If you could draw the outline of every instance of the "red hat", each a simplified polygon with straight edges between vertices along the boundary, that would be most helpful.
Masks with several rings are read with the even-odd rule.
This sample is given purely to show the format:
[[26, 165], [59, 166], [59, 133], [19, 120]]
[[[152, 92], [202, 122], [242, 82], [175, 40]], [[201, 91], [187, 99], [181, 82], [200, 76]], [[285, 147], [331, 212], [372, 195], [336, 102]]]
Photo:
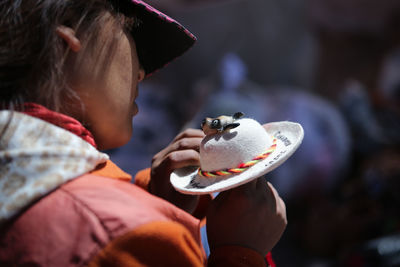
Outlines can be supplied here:
[[139, 21], [139, 26], [132, 28], [132, 35], [135, 41], [137, 49], [138, 57], [147, 75], [162, 67], [177, 57], [181, 55], [191, 47], [196, 40], [195, 36], [179, 23], [141, 0], [111, 0], [111, 2], [117, 6], [118, 11], [129, 17], [134, 15]]

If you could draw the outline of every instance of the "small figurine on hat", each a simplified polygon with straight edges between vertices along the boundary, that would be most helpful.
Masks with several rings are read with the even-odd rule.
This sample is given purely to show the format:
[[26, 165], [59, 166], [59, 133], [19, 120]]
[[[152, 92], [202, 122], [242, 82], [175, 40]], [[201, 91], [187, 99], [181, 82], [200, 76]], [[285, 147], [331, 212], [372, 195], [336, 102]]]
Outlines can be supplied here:
[[245, 115], [241, 112], [237, 112], [232, 116], [220, 116], [216, 118], [206, 118], [202, 121], [201, 126], [201, 127], [203, 131], [206, 135], [216, 134], [216, 133], [225, 131], [231, 129], [235, 128], [241, 124], [234, 122], [238, 119]]
[[171, 175], [170, 180], [175, 189], [184, 194], [205, 194], [214, 192], [218, 192], [230, 189], [251, 181], [262, 176], [276, 168], [289, 158], [301, 144], [304, 134], [303, 129], [300, 124], [286, 121], [270, 123], [263, 125], [252, 119], [248, 118], [240, 118], [245, 114], [238, 112], [231, 116], [221, 116], [214, 118], [207, 118], [203, 120], [201, 127], [206, 135], [202, 141], [200, 147], [200, 167], [188, 167], [175, 170]]

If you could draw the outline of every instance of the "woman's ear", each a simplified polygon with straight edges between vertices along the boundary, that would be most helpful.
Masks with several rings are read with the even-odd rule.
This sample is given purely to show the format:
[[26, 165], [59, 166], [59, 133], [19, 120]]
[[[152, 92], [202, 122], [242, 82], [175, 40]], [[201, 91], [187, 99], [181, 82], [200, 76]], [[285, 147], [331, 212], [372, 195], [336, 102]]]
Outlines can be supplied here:
[[66, 26], [61, 25], [56, 28], [56, 32], [58, 36], [62, 38], [68, 45], [71, 50], [75, 52], [76, 52], [80, 51], [81, 47], [81, 43], [79, 39], [76, 36], [76, 35], [75, 31], [71, 28]]

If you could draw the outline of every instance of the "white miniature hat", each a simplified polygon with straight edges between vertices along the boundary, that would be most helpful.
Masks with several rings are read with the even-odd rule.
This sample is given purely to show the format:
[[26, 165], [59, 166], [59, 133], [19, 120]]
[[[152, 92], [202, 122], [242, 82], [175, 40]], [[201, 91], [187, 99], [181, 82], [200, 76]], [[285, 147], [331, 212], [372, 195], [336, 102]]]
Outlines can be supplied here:
[[233, 129], [207, 136], [202, 140], [200, 148], [200, 168], [196, 167], [189, 167], [178, 169], [171, 173], [170, 180], [175, 189], [180, 192], [186, 194], [198, 195], [227, 190], [249, 182], [260, 177], [276, 168], [289, 158], [301, 144], [304, 134], [301, 124], [286, 121], [269, 123], [264, 127], [254, 120], [247, 118], [234, 121], [241, 124]]

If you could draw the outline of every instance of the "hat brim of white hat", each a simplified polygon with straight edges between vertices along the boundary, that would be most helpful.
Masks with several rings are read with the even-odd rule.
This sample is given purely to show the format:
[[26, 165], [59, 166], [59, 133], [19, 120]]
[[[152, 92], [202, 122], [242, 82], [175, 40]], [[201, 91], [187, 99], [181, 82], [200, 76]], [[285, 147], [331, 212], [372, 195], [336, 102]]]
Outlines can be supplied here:
[[284, 121], [282, 122], [274, 122], [263, 125], [270, 137], [277, 139], [275, 150], [268, 157], [241, 173], [213, 178], [203, 177], [198, 174], [198, 167], [187, 167], [175, 170], [170, 176], [170, 181], [176, 190], [184, 194], [197, 195], [207, 194], [215, 192], [220, 192], [242, 185], [260, 177], [275, 169], [283, 163], [294, 153], [301, 143], [304, 136], [304, 132], [302, 126], [297, 123]]

